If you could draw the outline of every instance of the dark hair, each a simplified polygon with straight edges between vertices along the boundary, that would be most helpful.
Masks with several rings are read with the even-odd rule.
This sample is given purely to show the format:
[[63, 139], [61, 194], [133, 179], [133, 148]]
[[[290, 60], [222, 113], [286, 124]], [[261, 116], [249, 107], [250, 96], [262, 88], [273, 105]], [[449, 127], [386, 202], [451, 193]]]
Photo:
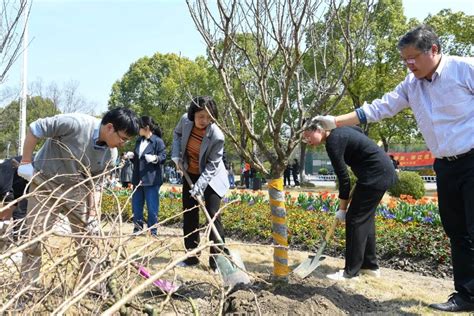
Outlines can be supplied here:
[[322, 127], [322, 126], [319, 121], [314, 118], [303, 118], [302, 124], [303, 126], [303, 130], [306, 131], [315, 131], [319, 129], [325, 130]]
[[155, 122], [152, 117], [148, 116], [142, 116], [139, 121], [139, 127], [141, 128], [145, 128], [148, 126], [149, 128], [152, 132], [154, 134], [161, 138], [162, 136], [162, 131], [160, 127]]
[[217, 106], [215, 102], [211, 97], [207, 96], [198, 96], [193, 99], [190, 104], [188, 110], [187, 116], [190, 121], [194, 121], [195, 113], [205, 109], [207, 109], [214, 120], [218, 120], [218, 113]]
[[399, 41], [397, 47], [400, 51], [401, 50], [408, 46], [413, 46], [417, 49], [423, 52], [427, 52], [431, 50], [433, 44], [437, 45], [439, 55], [441, 52], [441, 46], [438, 35], [435, 32], [430, 26], [426, 25], [420, 25], [406, 33]]
[[138, 119], [135, 113], [131, 110], [127, 108], [120, 107], [111, 110], [106, 113], [102, 119], [101, 125], [105, 125], [111, 123], [116, 131], [121, 131], [125, 132], [129, 136], [134, 136], [138, 134], [139, 130], [139, 124]]

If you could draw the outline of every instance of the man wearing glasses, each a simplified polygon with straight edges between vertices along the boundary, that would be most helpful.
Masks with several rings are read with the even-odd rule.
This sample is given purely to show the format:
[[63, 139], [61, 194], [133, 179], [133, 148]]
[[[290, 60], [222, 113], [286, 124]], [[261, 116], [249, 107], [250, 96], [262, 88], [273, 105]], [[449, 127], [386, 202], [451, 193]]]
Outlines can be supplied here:
[[[139, 129], [138, 120], [134, 112], [125, 108], [116, 108], [106, 113], [102, 120], [85, 114], [62, 114], [37, 120], [30, 124], [25, 140], [22, 158], [17, 174], [30, 182], [30, 190], [33, 194], [28, 199], [25, 234], [30, 241], [44, 233], [48, 237], [60, 212], [68, 218], [74, 239], [78, 244], [76, 255], [81, 267], [82, 278], [91, 282], [100, 271], [98, 264], [91, 257], [92, 242], [87, 238], [101, 231], [95, 214], [101, 186], [108, 168], [112, 168], [117, 158], [117, 147], [123, 146], [129, 139], [137, 134]], [[30, 244], [24, 251], [21, 273], [23, 285], [37, 286], [40, 279], [41, 257], [43, 239]], [[32, 161], [32, 156], [35, 148], [40, 139], [46, 139]], [[97, 294], [103, 294], [105, 287], [102, 283], [95, 287]]]
[[314, 117], [327, 130], [342, 126], [374, 122], [393, 116], [408, 107], [412, 109], [418, 125], [428, 147], [436, 158], [434, 166], [437, 177], [437, 187], [439, 202], [439, 211], [444, 229], [450, 239], [455, 291], [445, 303], [431, 304], [431, 308], [444, 311], [474, 311], [474, 135], [474, 58], [442, 55], [439, 38], [429, 26], [421, 25], [410, 31], [400, 39], [398, 46], [402, 59], [411, 72], [395, 89], [370, 104], [366, 103], [354, 112], [336, 117], [328, 115]]

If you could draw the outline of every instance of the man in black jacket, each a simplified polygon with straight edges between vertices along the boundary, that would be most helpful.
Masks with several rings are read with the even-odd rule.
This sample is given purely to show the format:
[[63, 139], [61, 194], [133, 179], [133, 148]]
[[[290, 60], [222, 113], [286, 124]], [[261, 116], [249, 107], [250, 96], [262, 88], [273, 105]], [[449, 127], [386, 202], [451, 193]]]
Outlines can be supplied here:
[[[21, 157], [20, 156], [9, 159], [7, 159], [0, 164], [0, 205], [8, 205], [11, 201], [20, 198], [23, 194], [28, 181], [17, 175], [17, 171]], [[0, 221], [3, 221], [5, 226], [12, 218], [15, 222], [14, 230], [15, 238], [21, 225], [21, 221], [25, 217], [27, 208], [27, 200], [23, 199], [6, 209], [0, 212]]]
[[[9, 159], [7, 159], [0, 164], [0, 209], [3, 209], [0, 213], [0, 252], [6, 249], [22, 235], [22, 229], [27, 210], [27, 199], [21, 199], [14, 204], [7, 208], [3, 207], [13, 201], [20, 198], [24, 193], [27, 181], [19, 176], [18, 177], [17, 170], [21, 156], [20, 156]], [[9, 258], [16, 264], [22, 261], [22, 252], [17, 252]]]
[[[307, 125], [303, 134], [304, 141], [311, 145], [318, 145], [325, 142], [327, 152], [339, 182], [339, 209], [336, 214], [337, 218], [346, 224], [346, 239], [345, 268], [327, 277], [336, 280], [344, 280], [356, 277], [361, 273], [379, 277], [380, 272], [376, 257], [375, 216], [376, 209], [387, 189], [395, 183], [397, 178], [395, 170], [386, 153], [364, 134], [359, 127], [345, 127], [337, 128], [331, 131], [326, 131], [314, 120]], [[357, 179], [356, 186], [350, 197], [351, 185], [347, 165], [350, 166]]]

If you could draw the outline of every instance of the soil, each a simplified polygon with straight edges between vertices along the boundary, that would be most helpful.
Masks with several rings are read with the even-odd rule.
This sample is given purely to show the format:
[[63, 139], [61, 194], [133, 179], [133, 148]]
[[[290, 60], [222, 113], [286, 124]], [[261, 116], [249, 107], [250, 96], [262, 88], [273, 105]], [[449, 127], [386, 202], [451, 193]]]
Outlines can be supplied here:
[[[248, 243], [226, 236], [227, 245], [232, 250], [239, 253], [253, 282], [249, 285], [236, 287], [224, 295], [221, 277], [210, 270], [208, 266], [208, 249], [204, 250], [200, 257], [201, 264], [193, 267], [175, 267], [161, 278], [169, 280], [178, 279], [181, 283], [179, 290], [169, 298], [155, 287], [151, 286], [134, 298], [128, 308], [128, 314], [139, 315], [147, 311], [138, 311], [145, 306], [151, 306], [161, 311], [160, 315], [217, 315], [221, 313], [228, 315], [336, 315], [352, 314], [397, 315], [432, 315], [440, 314], [428, 307], [430, 303], [446, 301], [450, 293], [454, 292], [451, 274], [449, 267], [432, 265], [429, 261], [414, 262], [403, 258], [380, 259], [381, 277], [360, 276], [358, 280], [334, 281], [327, 278], [327, 274], [336, 272], [344, 267], [344, 261], [340, 254], [324, 254], [328, 256], [310, 276], [302, 280], [290, 274], [285, 282], [273, 279], [273, 247], [260, 242]], [[145, 266], [153, 273], [161, 270], [166, 264], [184, 254], [181, 229], [161, 226], [157, 240], [149, 236], [139, 236], [132, 239], [126, 247], [131, 251], [152, 240], [153, 248], [168, 248], [156, 256], [148, 256]], [[292, 270], [311, 253], [296, 249], [289, 249], [289, 263]], [[130, 269], [128, 276], [120, 285], [126, 293], [144, 280]], [[123, 224], [123, 234], [132, 234], [132, 224]], [[63, 238], [56, 246], [56, 252], [65, 249]], [[110, 306], [107, 302], [95, 301], [102, 304], [102, 312]], [[90, 312], [75, 310], [72, 314], [90, 314]], [[151, 254], [153, 249], [145, 249], [142, 254]], [[125, 275], [116, 275], [117, 281]]]
[[[419, 315], [438, 314], [427, 306], [431, 303], [446, 301], [453, 288], [452, 279], [420, 275], [419, 273], [402, 271], [388, 268], [381, 264], [382, 277], [360, 276], [358, 280], [336, 281], [325, 278], [327, 274], [335, 272], [343, 268], [345, 260], [328, 256], [310, 276], [302, 280], [290, 274], [287, 282], [277, 282], [272, 278], [273, 262], [273, 249], [270, 245], [248, 244], [227, 238], [229, 248], [240, 253], [247, 270], [252, 277], [253, 284], [245, 286], [238, 286], [223, 299], [219, 287], [221, 283], [220, 276], [211, 272], [205, 263], [208, 263], [207, 251], [203, 251], [200, 259], [202, 264], [193, 267], [175, 268], [174, 275], [168, 275], [169, 279], [176, 276], [184, 283], [163, 312], [164, 315], [185, 314], [192, 314], [196, 311], [203, 315], [217, 315], [221, 309], [224, 314], [237, 315], [280, 315], [284, 314], [299, 315], [385, 314]], [[290, 265], [292, 269], [309, 256], [309, 252], [289, 250]], [[181, 234], [180, 229], [163, 227], [160, 231], [168, 236]], [[151, 269], [158, 269], [168, 258], [156, 258], [151, 261]], [[179, 245], [181, 237], [176, 237]], [[176, 251], [182, 252], [177, 246]]]

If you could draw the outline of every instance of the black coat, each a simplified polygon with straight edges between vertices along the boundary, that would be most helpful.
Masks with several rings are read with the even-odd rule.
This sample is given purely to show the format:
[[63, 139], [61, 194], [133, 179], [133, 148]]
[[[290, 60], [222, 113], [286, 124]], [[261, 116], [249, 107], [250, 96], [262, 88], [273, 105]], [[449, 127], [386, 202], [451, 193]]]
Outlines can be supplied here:
[[396, 182], [397, 176], [392, 163], [387, 154], [362, 132], [361, 128], [355, 127], [341, 127], [332, 130], [326, 141], [326, 150], [330, 159], [339, 182], [339, 197], [342, 199], [348, 199], [350, 190], [350, 179], [347, 167], [349, 165], [357, 178], [357, 184], [363, 186], [379, 190], [386, 190]]

